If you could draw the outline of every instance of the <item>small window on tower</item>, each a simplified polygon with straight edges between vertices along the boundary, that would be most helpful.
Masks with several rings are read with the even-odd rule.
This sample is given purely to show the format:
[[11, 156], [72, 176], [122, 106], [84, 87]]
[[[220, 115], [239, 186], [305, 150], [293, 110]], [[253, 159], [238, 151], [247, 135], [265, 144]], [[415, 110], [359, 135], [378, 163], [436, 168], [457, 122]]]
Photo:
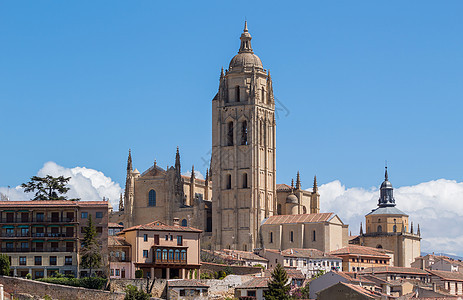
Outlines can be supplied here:
[[248, 188], [248, 178], [247, 173], [244, 173], [243, 176], [243, 188]]
[[262, 102], [265, 103], [266, 103], [265, 98], [265, 92], [264, 87], [262, 87], [261, 94]]
[[229, 174], [225, 176], [227, 176], [227, 181], [226, 181], [227, 183], [226, 189], [227, 187], [227, 189], [231, 189], [231, 175]]
[[234, 130], [233, 122], [229, 122], [228, 124], [227, 133], [227, 145], [229, 146], [233, 146], [233, 128]]
[[240, 102], [240, 88], [241, 87], [237, 86], [235, 87], [236, 101], [236, 102]]
[[382, 232], [382, 227], [380, 224], [377, 228], [377, 232], [380, 233]]
[[242, 124], [241, 141], [241, 145], [247, 145], [248, 143], [247, 138], [248, 134], [247, 121], [243, 121]]

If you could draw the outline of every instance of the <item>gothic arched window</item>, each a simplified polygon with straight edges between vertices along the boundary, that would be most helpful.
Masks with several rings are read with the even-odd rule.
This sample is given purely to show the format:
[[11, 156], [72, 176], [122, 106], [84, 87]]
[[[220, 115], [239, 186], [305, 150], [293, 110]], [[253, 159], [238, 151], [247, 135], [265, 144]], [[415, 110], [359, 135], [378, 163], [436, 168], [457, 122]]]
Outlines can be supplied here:
[[382, 226], [380, 225], [378, 225], [377, 230], [378, 233], [381, 233], [382, 231]]
[[231, 120], [228, 124], [227, 139], [227, 145], [229, 146], [233, 146], [233, 130], [234, 128], [233, 123]]
[[236, 101], [236, 102], [240, 102], [240, 88], [241, 87], [237, 86], [235, 87]]
[[148, 206], [154, 206], [152, 207], [156, 206], [156, 194], [155, 190], [150, 190], [149, 193], [148, 197], [149, 199]]
[[241, 129], [241, 145], [246, 145], [248, 144], [247, 139], [248, 134], [247, 121], [244, 121], [240, 124], [242, 124]]
[[187, 220], [185, 219], [184, 218], [181, 222], [181, 226], [186, 227], [187, 227]]
[[262, 87], [261, 94], [262, 102], [265, 103], [266, 103], [265, 98], [265, 92], [264, 87]]
[[247, 173], [243, 173], [243, 183], [242, 187], [244, 188], [248, 188], [248, 178]]

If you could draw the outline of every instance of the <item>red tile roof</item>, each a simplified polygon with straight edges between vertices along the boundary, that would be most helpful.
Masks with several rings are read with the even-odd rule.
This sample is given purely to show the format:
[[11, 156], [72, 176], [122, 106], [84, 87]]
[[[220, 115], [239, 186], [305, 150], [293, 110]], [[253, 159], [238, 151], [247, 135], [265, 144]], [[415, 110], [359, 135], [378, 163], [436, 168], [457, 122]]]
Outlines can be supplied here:
[[[281, 256], [292, 257], [313, 258], [317, 258], [336, 259], [340, 259], [339, 257], [328, 254], [316, 249], [291, 248], [281, 251]], [[276, 253], [280, 253], [280, 250], [272, 249], [266, 249], [265, 251]]]
[[336, 250], [332, 251], [328, 254], [337, 256], [350, 255], [371, 256], [380, 258], [385, 259], [390, 259], [390, 256], [387, 255], [383, 253], [383, 249], [380, 250], [376, 248], [362, 246], [356, 245], [352, 245]]
[[426, 271], [421, 269], [415, 268], [398, 267], [390, 266], [383, 266], [379, 267], [373, 267], [365, 268], [362, 273], [372, 273], [379, 274], [383, 273], [402, 274], [407, 274], [424, 275], [428, 275], [430, 274]]
[[446, 280], [455, 281], [459, 281], [463, 282], [463, 273], [457, 272], [442, 271], [434, 270], [428, 270], [429, 274], [430, 272], [431, 274]]
[[364, 288], [363, 287], [359, 285], [341, 282], [338, 282], [341, 284], [363, 295], [371, 299], [379, 299], [381, 295], [380, 293], [377, 293]]
[[108, 236], [108, 247], [114, 246], [112, 247], [121, 246], [131, 246], [131, 244], [126, 241], [123, 237], [113, 236]]
[[310, 214], [288, 215], [278, 215], [272, 216], [265, 220], [263, 224], [267, 225], [276, 224], [300, 223], [308, 223], [325, 222], [330, 220], [334, 215], [334, 213], [315, 213], [314, 214]]
[[234, 288], [238, 289], [257, 288], [267, 288], [268, 286], [268, 281], [271, 279], [268, 277], [256, 277]]
[[187, 279], [175, 279], [173, 280], [168, 280], [168, 286], [171, 287], [194, 287], [205, 288], [209, 288], [209, 286], [200, 282], [199, 280]]
[[124, 232], [136, 230], [146, 230], [167, 231], [171, 231], [190, 232], [195, 232], [199, 233], [203, 231], [202, 230], [191, 227], [186, 227], [178, 225], [168, 225], [160, 221], [155, 221], [150, 223], [142, 225], [138, 225], [122, 230], [121, 233]]
[[123, 228], [124, 226], [120, 224], [116, 223], [109, 222], [108, 225], [109, 228]]

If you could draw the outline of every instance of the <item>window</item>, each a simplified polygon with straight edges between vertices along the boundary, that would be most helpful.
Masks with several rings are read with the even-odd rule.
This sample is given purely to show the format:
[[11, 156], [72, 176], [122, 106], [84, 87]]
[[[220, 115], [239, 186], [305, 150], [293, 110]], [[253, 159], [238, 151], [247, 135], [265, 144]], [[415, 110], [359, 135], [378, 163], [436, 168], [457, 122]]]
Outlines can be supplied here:
[[96, 212], [96, 218], [103, 218], [103, 212]]
[[292, 230], [290, 233], [290, 242], [294, 242], [294, 233]]
[[165, 235], [165, 240], [168, 241], [169, 237], [168, 235]]
[[186, 250], [181, 250], [181, 255], [180, 260], [182, 261], [186, 261]]
[[227, 137], [227, 145], [229, 146], [233, 146], [233, 139], [234, 141], [233, 134], [234, 134], [233, 132], [234, 128], [233, 123], [231, 120], [228, 124]]
[[24, 237], [29, 236], [29, 228], [21, 228], [21, 236]]
[[250, 297], [256, 297], [256, 291], [254, 290], [248, 290], [247, 292], [247, 296]]
[[148, 258], [148, 250], [143, 250], [143, 256], [144, 258]]
[[237, 86], [235, 88], [236, 102], [240, 102], [240, 88], [241, 87]]
[[269, 237], [269, 243], [273, 243], [273, 232], [270, 232]]
[[156, 260], [161, 260], [162, 258], [162, 253], [161, 249], [157, 249], [156, 252]]
[[154, 235], [154, 245], [159, 245], [159, 235]]
[[247, 145], [248, 143], [247, 138], [248, 134], [247, 121], [243, 121], [241, 124], [241, 145]]
[[317, 231], [313, 230], [313, 241], [316, 241], [316, 232]]
[[263, 104], [264, 103], [266, 103], [265, 98], [265, 90], [263, 86], [261, 90], [261, 96]]
[[377, 230], [378, 233], [381, 233], [382, 231], [382, 226], [380, 225], [378, 225]]
[[144, 234], [143, 238], [145, 243], [146, 242], [148, 241], [148, 235], [146, 234]]
[[7, 237], [14, 237], [14, 229], [12, 228], [8, 228], [7, 227], [6, 232]]
[[37, 213], [36, 216], [36, 221], [39, 222], [43, 222], [44, 220], [44, 213]]
[[[99, 234], [103, 233], [102, 232], [103, 227], [99, 226], [97, 227], [96, 228], [96, 232]], [[66, 236], [73, 236], [73, 234], [69, 235]], [[71, 229], [72, 229], [72, 227], [68, 227]]]
[[277, 214], [280, 215], [282, 214], [282, 208], [281, 204], [278, 204], [277, 207]]
[[110, 272], [111, 272], [110, 275], [113, 276], [114, 276], [114, 269], [111, 269]]
[[88, 218], [88, 212], [82, 212], [81, 214], [81, 218], [84, 219]]
[[120, 269], [115, 269], [115, 276], [120, 276]]
[[183, 237], [180, 235], [178, 235], [177, 238], [177, 244], [178, 246], [182, 246], [183, 244]]
[[175, 250], [171, 249], [169, 251], [169, 261], [173, 261], [174, 259], [174, 251]]
[[36, 256], [34, 257], [35, 265], [42, 265], [42, 257], [40, 256]]
[[52, 265], [57, 265], [57, 256], [50, 256], [49, 259], [49, 264]]
[[150, 190], [148, 195], [149, 201], [148, 206], [155, 207], [156, 205], [156, 194], [155, 190]]
[[232, 175], [228, 174], [225, 176], [227, 177], [226, 181], [227, 185], [226, 187], [227, 189], [231, 189], [231, 184], [232, 186], [231, 180], [231, 176]]
[[393, 225], [393, 231], [394, 233], [397, 232], [397, 226], [395, 225]]
[[173, 235], [170, 235], [170, 241], [173, 241]]
[[243, 188], [247, 188], [248, 186], [248, 178], [247, 173], [243, 173], [243, 180], [242, 184], [243, 182], [242, 186]]
[[181, 222], [181, 226], [186, 227], [187, 227], [188, 223], [187, 225], [187, 220], [185, 219], [184, 218]]
[[19, 265], [25, 265], [27, 264], [27, 260], [26, 256], [20, 256], [19, 259]]

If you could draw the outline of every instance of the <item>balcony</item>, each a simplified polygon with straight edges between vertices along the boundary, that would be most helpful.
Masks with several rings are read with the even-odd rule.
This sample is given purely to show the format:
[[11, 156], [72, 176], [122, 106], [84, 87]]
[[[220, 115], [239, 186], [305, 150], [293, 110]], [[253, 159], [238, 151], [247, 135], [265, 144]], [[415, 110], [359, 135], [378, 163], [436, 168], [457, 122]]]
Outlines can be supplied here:
[[25, 234], [21, 233], [1, 233], [0, 236], [2, 238], [6, 237], [7, 238], [24, 238], [37, 237], [44, 238], [42, 237], [55, 238], [76, 238], [77, 234], [75, 232], [73, 233], [29, 233]]
[[10, 224], [29, 223], [72, 223], [77, 222], [75, 218], [68, 218], [65, 217], [61, 218], [30, 218], [24, 219], [20, 218], [14, 219], [16, 218], [10, 219], [12, 218], [0, 218], [0, 223]]
[[69, 247], [49, 248], [29, 248], [14, 247], [10, 248], [1, 248], [1, 252], [4, 253], [16, 253], [35, 252], [76, 252], [76, 251], [75, 247]]
[[187, 264], [187, 250], [185, 249], [173, 248], [159, 248], [153, 247], [153, 263], [159, 265], [183, 265]]

